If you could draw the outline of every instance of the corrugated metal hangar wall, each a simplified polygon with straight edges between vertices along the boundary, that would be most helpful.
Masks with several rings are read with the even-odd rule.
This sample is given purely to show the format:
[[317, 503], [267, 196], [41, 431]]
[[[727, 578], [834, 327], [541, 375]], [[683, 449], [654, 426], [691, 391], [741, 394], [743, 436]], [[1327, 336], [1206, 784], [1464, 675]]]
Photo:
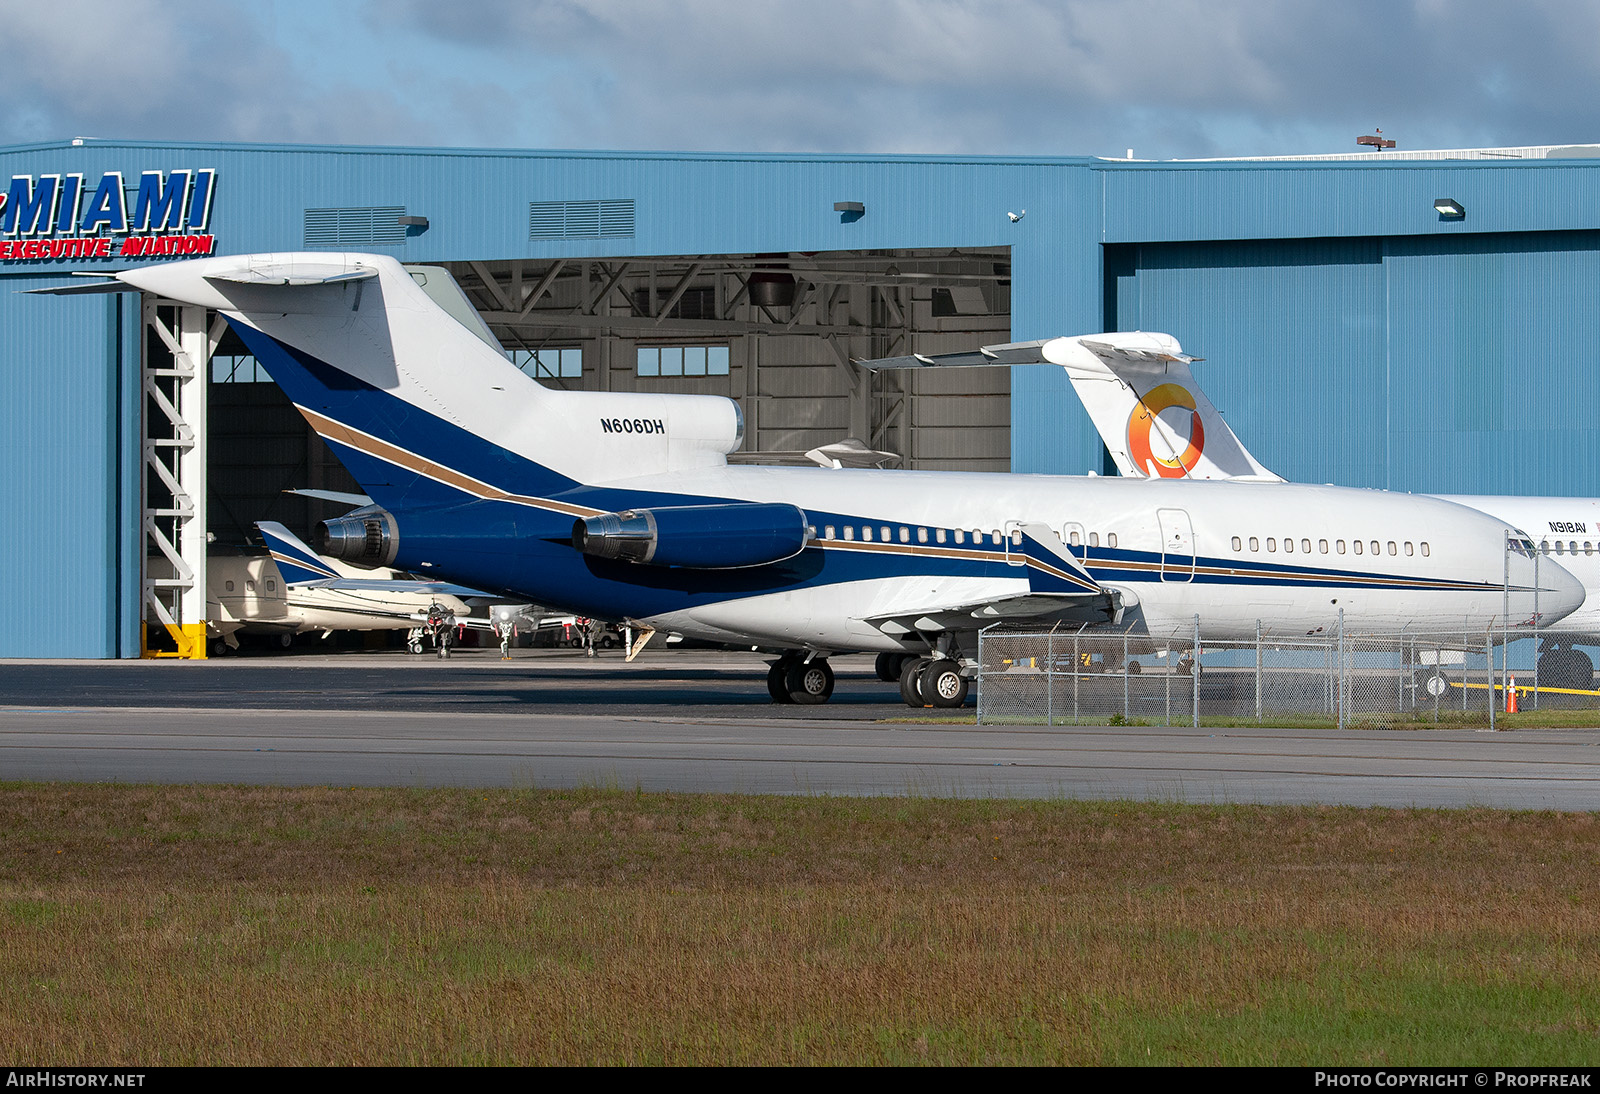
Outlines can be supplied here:
[[[10, 211], [0, 205], [0, 460], [0, 595], [35, 623], [0, 636], [0, 656], [130, 657], [139, 651], [142, 456], [141, 323], [137, 298], [39, 298], [15, 291], [60, 282], [70, 273], [169, 259], [82, 253], [86, 237], [150, 248], [160, 226], [95, 222], [91, 213], [117, 204], [205, 235], [215, 253], [303, 249], [379, 250], [410, 264], [446, 266], [514, 359], [552, 385], [716, 393], [739, 399], [751, 424], [749, 449], [772, 456], [854, 436], [922, 468], [1080, 473], [1103, 468], [1101, 447], [1061, 375], [1049, 368], [872, 378], [848, 359], [1116, 328], [1166, 330], [1203, 358], [1201, 380], [1259, 458], [1290, 478], [1418, 491], [1600, 494], [1583, 452], [1600, 417], [1600, 389], [1586, 377], [1586, 350], [1600, 333], [1592, 304], [1600, 239], [1600, 165], [1591, 161], [1158, 164], [1066, 158], [744, 156], [313, 148], [77, 141], [0, 150]], [[220, 541], [237, 542], [254, 519], [278, 519], [302, 528], [323, 514], [283, 488], [348, 484], [266, 379], [222, 337], [211, 370], [210, 528]], [[153, 201], [183, 171], [187, 195], [205, 191], [206, 209], [162, 210]], [[1442, 221], [1432, 203], [1446, 194], [1464, 205], [1466, 217]]]

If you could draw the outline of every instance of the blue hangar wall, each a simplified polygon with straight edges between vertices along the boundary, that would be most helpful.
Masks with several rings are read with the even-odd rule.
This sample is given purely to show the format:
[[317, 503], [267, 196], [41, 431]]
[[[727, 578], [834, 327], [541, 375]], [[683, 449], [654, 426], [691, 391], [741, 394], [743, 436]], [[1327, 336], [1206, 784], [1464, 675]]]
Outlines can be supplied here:
[[[118, 173], [132, 207], [144, 172], [215, 172], [204, 226], [178, 232], [211, 235], [214, 254], [303, 248], [307, 209], [394, 207], [429, 219], [428, 230], [379, 248], [409, 262], [996, 246], [1012, 249], [1012, 337], [1026, 339], [1120, 327], [1170, 331], [1208, 361], [1197, 368], [1218, 405], [1265, 464], [1292, 478], [1419, 491], [1598, 494], [1600, 483], [1581, 453], [1593, 444], [1600, 394], [1587, 375], [1586, 349], [1600, 340], [1592, 290], [1600, 274], [1600, 163], [1589, 161], [1155, 164], [1071, 158], [804, 156], [319, 148], [87, 140], [0, 148], [0, 179], [83, 176], [77, 209], [31, 234], [0, 216], [0, 509], [0, 596], [40, 625], [0, 633], [0, 656], [130, 657], [138, 652], [140, 411], [135, 298], [32, 298], [17, 291], [59, 282], [72, 272], [172, 260], [119, 255], [124, 239], [162, 234], [90, 225], [109, 240], [106, 256], [52, 255], [47, 244], [77, 237], [108, 173]], [[1018, 369], [1012, 380], [1012, 469], [1079, 474], [1103, 466], [1102, 448], [1062, 376], [1053, 368]], [[635, 213], [631, 235], [601, 239], [530, 239], [530, 202], [631, 198]], [[1467, 208], [1463, 221], [1440, 221], [1432, 205], [1450, 195]], [[867, 215], [845, 222], [832, 205], [863, 201]]]

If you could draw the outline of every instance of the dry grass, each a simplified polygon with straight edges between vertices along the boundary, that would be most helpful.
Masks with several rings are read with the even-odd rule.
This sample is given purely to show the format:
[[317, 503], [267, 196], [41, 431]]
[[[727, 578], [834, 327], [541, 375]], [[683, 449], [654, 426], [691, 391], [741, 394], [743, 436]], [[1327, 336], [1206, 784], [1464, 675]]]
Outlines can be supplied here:
[[0, 1058], [37, 1064], [336, 1063], [1600, 1063], [1600, 816], [1580, 814], [871, 799], [807, 799], [580, 792], [10, 786], [0, 796]]

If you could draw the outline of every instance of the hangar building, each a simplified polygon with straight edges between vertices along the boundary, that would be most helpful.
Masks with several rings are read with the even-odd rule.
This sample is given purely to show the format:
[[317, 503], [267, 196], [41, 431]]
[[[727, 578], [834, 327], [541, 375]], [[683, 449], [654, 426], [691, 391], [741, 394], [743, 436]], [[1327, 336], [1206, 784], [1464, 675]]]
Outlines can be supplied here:
[[255, 520], [276, 519], [303, 533], [333, 510], [285, 488], [352, 489], [345, 473], [216, 317], [129, 295], [61, 297], [22, 294], [91, 273], [203, 255], [287, 250], [374, 251], [449, 272], [515, 363], [551, 386], [730, 395], [746, 414], [746, 459], [787, 459], [851, 436], [913, 468], [1083, 474], [1105, 470], [1104, 450], [1062, 374], [1052, 367], [870, 375], [851, 360], [1114, 329], [1165, 330], [1197, 356], [1206, 390], [1263, 463], [1291, 479], [1424, 492], [1597, 495], [1600, 472], [1584, 458], [1600, 429], [1600, 392], [1586, 360], [1600, 333], [1600, 148], [1585, 146], [1210, 162], [1001, 157], [568, 152], [161, 143], [87, 139], [0, 148], [0, 421], [0, 599], [19, 622], [0, 634], [0, 657], [138, 657], [146, 608], [167, 594], [148, 559], [186, 535], [242, 544]]

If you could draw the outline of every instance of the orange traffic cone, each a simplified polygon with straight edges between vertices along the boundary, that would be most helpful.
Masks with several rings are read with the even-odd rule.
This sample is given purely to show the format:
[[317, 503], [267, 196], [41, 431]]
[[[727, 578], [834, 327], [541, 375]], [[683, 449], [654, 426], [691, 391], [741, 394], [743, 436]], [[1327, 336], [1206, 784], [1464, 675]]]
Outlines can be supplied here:
[[1518, 698], [1515, 678], [1513, 675], [1510, 679], [1506, 700], [1506, 713], [1519, 713]]

